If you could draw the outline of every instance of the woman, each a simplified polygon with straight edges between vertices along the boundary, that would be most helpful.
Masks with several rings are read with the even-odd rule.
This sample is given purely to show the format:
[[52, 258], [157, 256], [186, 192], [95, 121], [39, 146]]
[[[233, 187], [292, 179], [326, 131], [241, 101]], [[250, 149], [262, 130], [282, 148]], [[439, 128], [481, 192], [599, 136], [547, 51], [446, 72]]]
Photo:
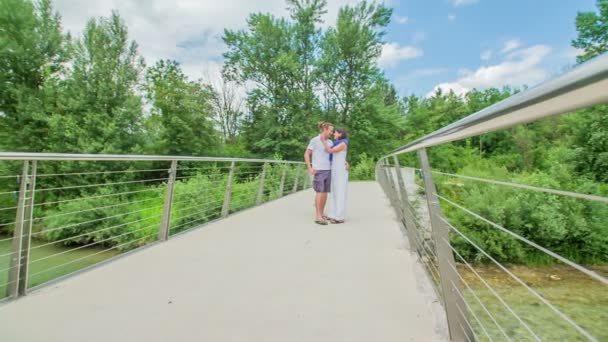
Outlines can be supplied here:
[[342, 128], [337, 128], [334, 133], [334, 142], [332, 146], [327, 140], [323, 141], [327, 152], [330, 153], [331, 167], [331, 193], [330, 208], [328, 218], [332, 224], [339, 224], [344, 223], [345, 217], [347, 187], [348, 181], [348, 164], [346, 161], [348, 146], [348, 136], [346, 130]]

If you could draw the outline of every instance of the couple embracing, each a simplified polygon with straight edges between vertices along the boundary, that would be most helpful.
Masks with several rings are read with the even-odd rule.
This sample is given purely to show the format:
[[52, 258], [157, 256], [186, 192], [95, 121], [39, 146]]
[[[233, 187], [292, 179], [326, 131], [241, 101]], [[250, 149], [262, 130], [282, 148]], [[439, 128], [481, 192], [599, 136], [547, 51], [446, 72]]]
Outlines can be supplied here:
[[[334, 224], [344, 223], [345, 217], [346, 198], [348, 179], [348, 171], [349, 165], [346, 159], [348, 147], [348, 137], [345, 129], [339, 128], [334, 131], [334, 125], [328, 122], [321, 122], [319, 125], [320, 134], [311, 140], [305, 152], [304, 157], [309, 173], [314, 177], [313, 188], [316, 193], [315, 198], [315, 202], [316, 216], [315, 223], [322, 225], [327, 225], [328, 221]], [[325, 216], [325, 208], [329, 192], [331, 195], [329, 209], [329, 214]], [[333, 134], [334, 141], [330, 140]]]

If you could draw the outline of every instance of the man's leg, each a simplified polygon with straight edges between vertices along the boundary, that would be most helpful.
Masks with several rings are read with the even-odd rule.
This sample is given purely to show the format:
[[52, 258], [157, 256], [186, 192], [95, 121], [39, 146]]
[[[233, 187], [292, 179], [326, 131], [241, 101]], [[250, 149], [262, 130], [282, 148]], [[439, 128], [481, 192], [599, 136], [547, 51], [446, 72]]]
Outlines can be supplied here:
[[321, 216], [324, 216], [326, 203], [327, 203], [328, 193], [326, 192], [322, 193], [319, 194], [321, 195], [320, 200], [321, 202], [319, 206], [320, 207], [319, 211], [320, 209]]
[[325, 205], [323, 198], [325, 194], [325, 199], [326, 197], [326, 193], [317, 192], [315, 196], [316, 220], [323, 220], [324, 207]]

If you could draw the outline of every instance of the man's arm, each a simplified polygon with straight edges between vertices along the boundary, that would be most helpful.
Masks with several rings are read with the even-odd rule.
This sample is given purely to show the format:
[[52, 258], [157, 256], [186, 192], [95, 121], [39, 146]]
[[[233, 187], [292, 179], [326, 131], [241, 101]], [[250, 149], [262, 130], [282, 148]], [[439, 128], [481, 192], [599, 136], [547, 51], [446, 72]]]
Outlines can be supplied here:
[[304, 154], [304, 158], [308, 171], [312, 176], [313, 174], [314, 176], [315, 172], [311, 165], [310, 158], [312, 151], [313, 150], [307, 149], [306, 150]]

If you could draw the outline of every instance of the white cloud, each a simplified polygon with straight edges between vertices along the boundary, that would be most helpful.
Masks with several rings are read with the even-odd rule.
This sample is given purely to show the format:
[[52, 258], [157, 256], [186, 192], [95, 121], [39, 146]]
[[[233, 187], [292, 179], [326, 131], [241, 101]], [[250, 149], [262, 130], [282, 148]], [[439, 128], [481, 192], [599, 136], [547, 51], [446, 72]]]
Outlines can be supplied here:
[[455, 21], [456, 17], [455, 15], [450, 13], [447, 17], [450, 22], [451, 22]]
[[563, 52], [563, 56], [567, 59], [571, 61], [575, 61], [577, 56], [582, 55], [584, 54], [584, 50], [570, 46]]
[[406, 24], [409, 20], [410, 19], [406, 16], [403, 16], [395, 15], [395, 21], [400, 24]]
[[501, 51], [502, 53], [506, 53], [510, 51], [514, 50], [520, 47], [521, 45], [521, 41], [518, 39], [512, 39], [505, 42]]
[[470, 5], [474, 4], [478, 2], [478, 0], [449, 0], [449, 1], [453, 6], [458, 7]]
[[411, 46], [401, 46], [397, 43], [385, 43], [382, 49], [382, 53], [378, 61], [379, 65], [384, 68], [392, 68], [398, 65], [400, 61], [419, 57], [423, 55], [423, 51], [421, 49]]
[[493, 54], [491, 50], [484, 50], [480, 55], [481, 60], [485, 60], [484, 61], [491, 59]]
[[514, 51], [507, 55], [501, 63], [493, 65], [480, 67], [474, 71], [463, 70], [460, 78], [455, 81], [439, 83], [433, 90], [426, 95], [431, 96], [437, 89], [441, 89], [446, 92], [452, 90], [457, 94], [463, 94], [472, 89], [486, 89], [492, 87], [500, 87], [506, 85], [514, 86], [516, 87], [526, 85], [532, 86], [546, 79], [551, 73], [541, 66], [541, 62], [546, 58], [551, 51], [551, 48], [545, 45], [537, 45], [521, 49]]
[[[224, 0], [219, 2], [194, 0], [125, 0], [87, 1], [86, 5], [82, 0], [56, 0], [52, 2], [62, 17], [63, 26], [77, 37], [81, 33], [87, 20], [93, 17], [108, 16], [113, 9], [118, 10], [128, 27], [130, 39], [137, 40], [141, 54], [145, 57], [148, 66], [160, 59], [174, 59], [182, 63], [183, 70], [190, 77], [195, 79], [203, 76], [203, 71], [213, 70], [218, 71], [223, 59], [222, 54], [225, 48], [221, 38], [224, 28], [237, 29], [245, 27], [248, 14], [256, 12], [266, 12], [276, 15], [287, 15], [285, 0]], [[324, 26], [332, 25], [335, 21], [339, 8], [346, 4], [354, 4], [358, 0], [331, 0], [328, 5]]]

